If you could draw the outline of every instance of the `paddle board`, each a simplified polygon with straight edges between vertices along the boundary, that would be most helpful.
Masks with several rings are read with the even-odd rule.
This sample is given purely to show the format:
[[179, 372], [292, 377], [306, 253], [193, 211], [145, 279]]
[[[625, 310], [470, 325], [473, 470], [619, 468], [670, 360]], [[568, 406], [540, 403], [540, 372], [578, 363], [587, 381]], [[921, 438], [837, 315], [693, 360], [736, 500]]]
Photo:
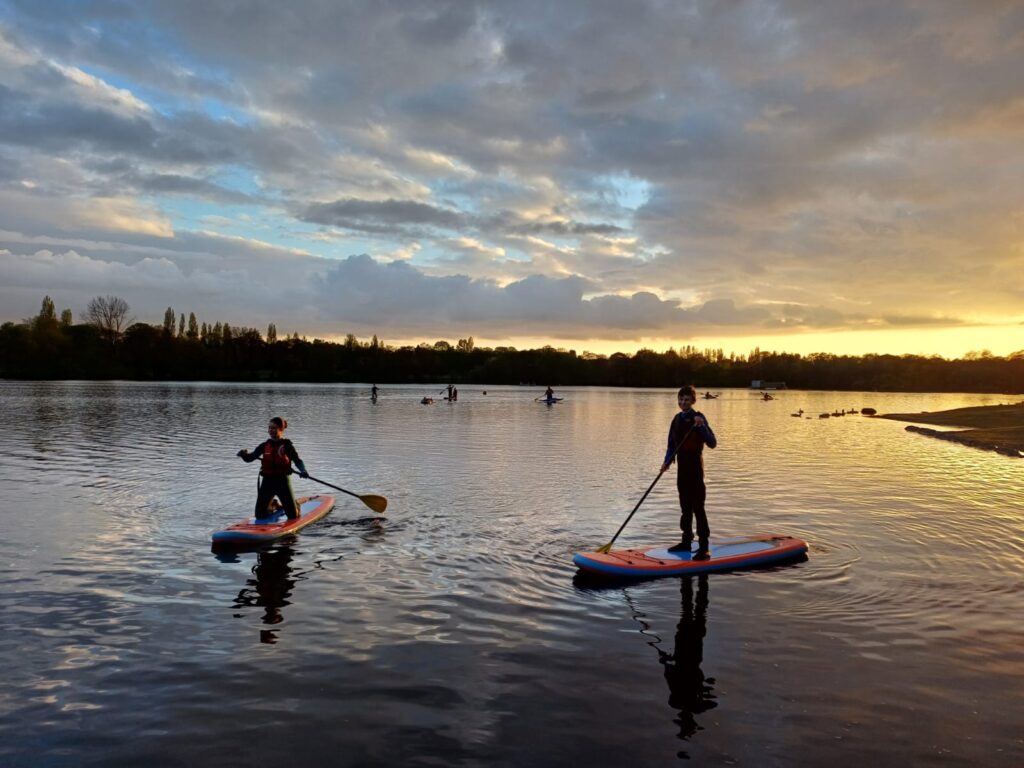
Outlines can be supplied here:
[[326, 494], [296, 499], [300, 512], [299, 517], [290, 521], [282, 510], [275, 516], [260, 519], [250, 518], [213, 533], [212, 540], [215, 545], [235, 545], [256, 544], [273, 540], [296, 533], [306, 526], [322, 518], [332, 510], [335, 504], [335, 497]]
[[552, 398], [539, 398], [538, 401], [543, 404], [553, 404], [561, 401], [565, 398], [559, 397], [554, 397]]
[[588, 552], [576, 553], [573, 559], [578, 568], [589, 573], [620, 577], [644, 578], [702, 573], [752, 567], [799, 557], [807, 551], [807, 543], [791, 536], [773, 535], [757, 535], [746, 537], [711, 539], [710, 557], [705, 560], [694, 559], [697, 549], [696, 541], [690, 552], [669, 552], [668, 546], [646, 547], [612, 551], [608, 553]]

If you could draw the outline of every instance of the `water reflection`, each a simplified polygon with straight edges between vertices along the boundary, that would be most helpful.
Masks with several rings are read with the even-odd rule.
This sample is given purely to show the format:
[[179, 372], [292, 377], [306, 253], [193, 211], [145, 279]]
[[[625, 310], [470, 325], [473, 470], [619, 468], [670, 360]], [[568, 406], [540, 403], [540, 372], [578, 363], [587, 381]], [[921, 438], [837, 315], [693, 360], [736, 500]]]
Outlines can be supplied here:
[[[343, 386], [0, 383], [0, 401], [15, 438], [0, 461], [0, 493], [9, 507], [0, 548], [1, 618], [0, 764], [153, 764], [233, 765], [238, 731], [270, 761], [309, 763], [343, 753], [354, 763], [569, 765], [583, 762], [662, 766], [679, 752], [712, 764], [784, 764], [795, 743], [810, 765], [841, 753], [863, 764], [904, 762], [1024, 767], [1020, 699], [1024, 674], [1019, 616], [1024, 615], [1024, 475], [1013, 459], [906, 434], [901, 423], [855, 417], [819, 421], [816, 413], [856, 404], [903, 412], [979, 405], [1006, 397], [865, 394], [854, 402], [833, 393], [784, 392], [777, 406], [738, 390], [701, 405], [714, 422], [729, 425], [728, 450], [715, 458], [715, 528], [725, 536], [775, 530], [809, 540], [814, 550], [808, 565], [715, 579], [716, 605], [710, 609], [707, 581], [675, 578], [624, 587], [664, 641], [642, 636], [619, 587], [575, 591], [567, 586], [571, 552], [607, 541], [650, 478], [648, 462], [675, 407], [674, 391], [576, 390], [557, 408], [537, 408], [533, 394], [513, 387], [464, 394], [456, 406], [425, 409], [422, 387], [390, 388], [372, 408], [364, 390]], [[389, 496], [389, 517], [377, 519], [350, 498], [288, 545], [236, 554], [227, 565], [209, 557], [210, 532], [249, 513], [256, 479], [234, 463], [240, 425], [251, 424], [255, 414], [293, 416], [304, 456], [337, 484]], [[669, 541], [679, 517], [672, 487], [658, 487], [624, 533], [623, 546]], [[253, 676], [254, 654], [238, 651], [269, 651], [284, 668]], [[182, 636], [202, 638], [187, 658], [181, 655]], [[304, 725], [301, 749], [280, 736]], [[789, 417], [801, 407], [815, 419]]]
[[715, 678], [705, 676], [702, 669], [704, 639], [706, 635], [706, 620], [708, 604], [708, 575], [699, 575], [697, 579], [696, 597], [693, 592], [693, 577], [681, 579], [681, 614], [676, 630], [673, 652], [669, 653], [655, 645], [670, 692], [668, 701], [670, 706], [678, 711], [679, 739], [688, 740], [699, 728], [695, 716], [717, 707], [713, 689]]
[[[298, 575], [293, 575], [292, 561], [293, 553], [290, 545], [283, 545], [273, 548], [256, 552], [256, 561], [251, 570], [254, 576], [238, 594], [233, 603], [233, 608], [258, 607], [263, 609], [262, 624], [269, 626], [274, 626], [282, 623], [284, 619], [282, 608], [290, 604], [290, 598]], [[266, 644], [275, 644], [278, 639], [276, 629], [261, 629], [259, 633], [260, 642]], [[245, 613], [235, 613], [236, 618], [243, 618]]]
[[[680, 578], [681, 610], [675, 633], [673, 649], [669, 651], [662, 647], [664, 642], [661, 637], [651, 631], [651, 625], [626, 592], [634, 618], [642, 627], [641, 632], [658, 655], [669, 690], [668, 704], [678, 712], [674, 722], [678, 727], [678, 739], [688, 742], [701, 727], [696, 717], [716, 707], [717, 703], [714, 693], [715, 678], [705, 676], [702, 668], [708, 604], [708, 574]], [[678, 753], [679, 758], [688, 759], [689, 755], [684, 749]], [[693, 587], [694, 579], [697, 583], [696, 595]]]

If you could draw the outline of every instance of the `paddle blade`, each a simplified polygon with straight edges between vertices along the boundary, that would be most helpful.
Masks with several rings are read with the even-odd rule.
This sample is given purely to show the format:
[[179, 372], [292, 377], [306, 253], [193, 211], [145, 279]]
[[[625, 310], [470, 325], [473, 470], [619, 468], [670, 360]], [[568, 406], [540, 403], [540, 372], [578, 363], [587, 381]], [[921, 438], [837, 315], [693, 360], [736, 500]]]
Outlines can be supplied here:
[[388, 502], [385, 497], [378, 495], [362, 495], [358, 497], [364, 504], [372, 510], [378, 513], [382, 513], [386, 510]]
[[612, 545], [610, 541], [609, 543], [602, 546], [596, 549], [595, 552], [605, 554], [609, 552]]

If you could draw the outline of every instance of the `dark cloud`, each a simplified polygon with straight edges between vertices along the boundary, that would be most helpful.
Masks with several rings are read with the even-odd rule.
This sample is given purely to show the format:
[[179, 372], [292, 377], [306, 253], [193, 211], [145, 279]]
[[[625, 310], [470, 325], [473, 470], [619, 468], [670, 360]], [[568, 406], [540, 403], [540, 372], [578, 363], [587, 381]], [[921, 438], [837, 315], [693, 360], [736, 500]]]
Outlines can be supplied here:
[[427, 328], [448, 328], [450, 332], [469, 333], [505, 332], [512, 326], [522, 335], [545, 333], [582, 339], [595, 334], [607, 338], [628, 338], [632, 333], [670, 335], [707, 331], [711, 328], [759, 328], [767, 330], [783, 327], [810, 329], [841, 327], [852, 320], [824, 307], [766, 306], [737, 306], [732, 299], [711, 300], [687, 308], [646, 291], [626, 296], [605, 295], [586, 298], [596, 286], [580, 277], [553, 278], [534, 275], [502, 285], [492, 280], [470, 278], [464, 275], [433, 277], [404, 262], [379, 263], [365, 255], [349, 257], [330, 267], [316, 282], [317, 303], [323, 315], [346, 325], [371, 329], [385, 324], [403, 334], [415, 335]]
[[299, 216], [306, 221], [349, 229], [376, 232], [386, 232], [396, 227], [409, 225], [432, 226], [449, 229], [457, 229], [464, 224], [464, 217], [458, 212], [440, 208], [420, 202], [405, 200], [372, 201], [353, 199], [347, 199], [333, 202], [310, 205]]
[[85, 144], [101, 150], [145, 154], [151, 152], [158, 134], [150, 122], [144, 118], [118, 115], [106, 110], [65, 103], [41, 103], [28, 94], [18, 92], [0, 85], [0, 142], [15, 145], [30, 146], [51, 151], [65, 151], [79, 144]]
[[231, 204], [241, 204], [258, 202], [254, 197], [206, 180], [175, 174], [150, 174], [124, 176], [124, 180], [143, 192], [194, 196], [210, 200]]

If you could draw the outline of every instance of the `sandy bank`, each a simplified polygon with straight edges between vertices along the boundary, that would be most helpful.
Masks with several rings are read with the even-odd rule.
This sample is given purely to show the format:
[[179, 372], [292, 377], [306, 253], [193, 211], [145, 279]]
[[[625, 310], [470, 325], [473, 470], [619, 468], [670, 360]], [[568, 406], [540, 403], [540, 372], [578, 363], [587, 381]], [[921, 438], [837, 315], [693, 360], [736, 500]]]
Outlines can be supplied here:
[[969, 429], [954, 431], [939, 431], [922, 427], [908, 426], [906, 430], [986, 450], [991, 450], [1007, 455], [1022, 457], [1024, 453], [1024, 402], [1007, 405], [972, 407], [933, 412], [884, 414], [877, 418], [884, 418], [945, 426], [969, 427]]

